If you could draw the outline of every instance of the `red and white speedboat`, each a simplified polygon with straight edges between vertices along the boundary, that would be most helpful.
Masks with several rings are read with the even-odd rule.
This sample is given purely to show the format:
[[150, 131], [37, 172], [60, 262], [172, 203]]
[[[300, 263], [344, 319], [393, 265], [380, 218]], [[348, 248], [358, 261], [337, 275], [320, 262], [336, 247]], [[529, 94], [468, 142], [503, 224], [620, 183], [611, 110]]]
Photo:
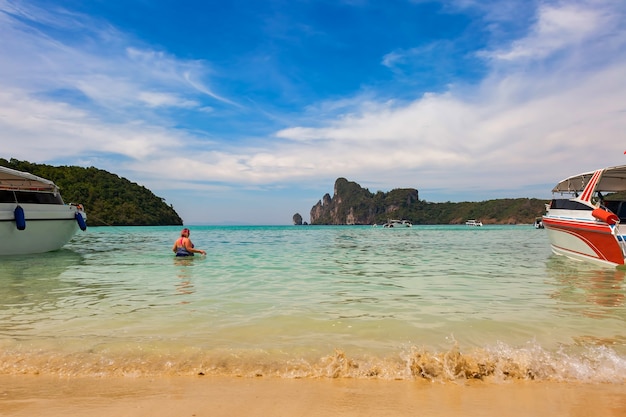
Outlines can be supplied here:
[[613, 193], [622, 193], [626, 191], [626, 165], [611, 167], [576, 175], [560, 181], [552, 190], [554, 198], [547, 207], [547, 211], [543, 218], [543, 224], [546, 230], [554, 253], [579, 260], [589, 261], [608, 266], [624, 265], [626, 253], [626, 225], [622, 226], [626, 221], [626, 195], [622, 195], [621, 200]]

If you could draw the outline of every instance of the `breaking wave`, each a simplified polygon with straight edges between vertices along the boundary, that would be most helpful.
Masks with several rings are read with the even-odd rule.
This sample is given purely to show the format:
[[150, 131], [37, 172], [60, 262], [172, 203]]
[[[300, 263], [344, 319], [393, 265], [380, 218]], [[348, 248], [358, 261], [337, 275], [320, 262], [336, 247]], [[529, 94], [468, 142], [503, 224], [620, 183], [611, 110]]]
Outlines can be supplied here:
[[533, 343], [519, 349], [500, 343], [495, 346], [463, 352], [456, 343], [448, 351], [435, 352], [421, 348], [413, 347], [392, 357], [378, 357], [363, 355], [350, 355], [340, 349], [317, 358], [265, 351], [220, 350], [206, 351], [191, 349], [181, 352], [150, 351], [140, 347], [120, 353], [111, 350], [67, 353], [23, 350], [5, 350], [0, 353], [0, 373], [9, 375], [26, 374], [44, 374], [65, 377], [89, 376], [104, 377], [121, 376], [134, 377], [183, 375], [252, 377], [305, 378], [337, 378], [403, 380], [424, 380], [436, 382], [450, 382], [468, 380], [481, 380], [495, 383], [516, 380], [609, 383], [626, 383], [626, 358], [607, 346], [582, 347], [573, 353], [564, 348], [552, 353]]

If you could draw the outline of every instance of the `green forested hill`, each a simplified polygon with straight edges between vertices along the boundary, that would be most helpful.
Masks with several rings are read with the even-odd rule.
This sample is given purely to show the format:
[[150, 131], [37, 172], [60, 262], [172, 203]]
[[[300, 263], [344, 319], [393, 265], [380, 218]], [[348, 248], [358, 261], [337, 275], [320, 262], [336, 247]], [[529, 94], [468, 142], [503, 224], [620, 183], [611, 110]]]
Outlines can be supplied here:
[[13, 159], [8, 161], [0, 157], [0, 165], [42, 177], [52, 181], [59, 187], [64, 201], [83, 204], [87, 213], [87, 221], [90, 226], [109, 225], [182, 225], [182, 220], [172, 206], [166, 204], [163, 199], [156, 196], [146, 188], [109, 172], [92, 167], [88, 168], [73, 166], [53, 166], [26, 162]]
[[436, 203], [421, 201], [411, 210], [406, 210], [407, 218], [413, 218], [416, 224], [461, 224], [470, 219], [477, 219], [486, 224], [532, 224], [536, 218], [545, 214], [545, 205], [548, 201], [532, 198], [509, 198], [507, 199], [498, 199], [476, 202], [462, 202], [456, 203], [450, 202]]

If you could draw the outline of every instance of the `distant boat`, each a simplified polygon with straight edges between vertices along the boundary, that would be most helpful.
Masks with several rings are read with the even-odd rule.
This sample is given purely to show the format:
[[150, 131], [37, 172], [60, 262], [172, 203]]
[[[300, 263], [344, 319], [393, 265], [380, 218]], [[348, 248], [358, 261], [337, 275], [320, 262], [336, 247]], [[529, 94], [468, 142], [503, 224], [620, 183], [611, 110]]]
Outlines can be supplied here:
[[385, 228], [403, 228], [412, 227], [412, 223], [410, 221], [406, 220], [395, 220], [393, 219], [383, 224], [384, 229]]
[[543, 221], [542, 217], [538, 217], [535, 219], [534, 226], [537, 229], [544, 229]]
[[483, 226], [482, 222], [474, 219], [467, 220], [465, 224], [468, 226], [472, 226], [479, 227]]
[[[626, 226], [621, 226], [626, 220], [626, 199], [620, 197], [626, 190], [626, 165], [611, 167], [572, 176], [561, 181], [552, 189], [553, 195], [557, 195], [547, 206], [542, 221], [554, 253], [576, 259], [608, 266], [624, 265], [626, 249]], [[614, 197], [602, 194], [617, 193]]]
[[0, 166], [0, 255], [17, 255], [41, 253], [57, 250], [66, 244], [74, 235], [78, 229], [86, 230], [86, 213], [81, 205], [73, 204], [65, 205], [62, 199], [58, 188], [52, 181], [27, 173]]

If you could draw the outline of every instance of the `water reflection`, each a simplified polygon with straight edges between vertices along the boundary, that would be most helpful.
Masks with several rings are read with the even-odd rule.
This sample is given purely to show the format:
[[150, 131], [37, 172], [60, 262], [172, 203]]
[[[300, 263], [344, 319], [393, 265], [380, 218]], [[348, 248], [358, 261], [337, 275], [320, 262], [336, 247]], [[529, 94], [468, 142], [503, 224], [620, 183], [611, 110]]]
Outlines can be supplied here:
[[0, 292], [0, 309], [12, 304], [28, 303], [35, 304], [44, 299], [47, 304], [60, 285], [58, 278], [71, 267], [82, 263], [83, 257], [79, 254], [70, 250], [61, 250], [42, 254], [5, 257], [0, 257], [0, 284], [3, 288]]
[[546, 265], [548, 276], [556, 282], [557, 286], [555, 291], [552, 295], [553, 298], [571, 305], [579, 305], [584, 315], [594, 318], [613, 316], [626, 319], [625, 300], [626, 296], [625, 285], [626, 272], [612, 268], [603, 268], [586, 263], [573, 261], [566, 258], [555, 255], [549, 258]]
[[0, 257], [0, 285], [2, 289], [0, 293], [0, 334], [14, 335], [16, 331], [23, 332], [31, 329], [35, 326], [36, 318], [31, 314], [36, 313], [48, 316], [55, 310], [67, 289], [71, 284], [60, 278], [68, 269], [83, 262], [82, 256], [72, 250], [65, 250], [35, 255], [13, 256], [9, 258]]
[[[178, 281], [176, 285], [177, 294], [182, 295], [192, 295], [195, 291], [194, 286], [192, 283], [192, 268], [194, 260], [194, 257], [174, 257], [174, 264], [177, 269], [177, 275]], [[180, 304], [187, 304], [190, 302], [184, 299]]]

